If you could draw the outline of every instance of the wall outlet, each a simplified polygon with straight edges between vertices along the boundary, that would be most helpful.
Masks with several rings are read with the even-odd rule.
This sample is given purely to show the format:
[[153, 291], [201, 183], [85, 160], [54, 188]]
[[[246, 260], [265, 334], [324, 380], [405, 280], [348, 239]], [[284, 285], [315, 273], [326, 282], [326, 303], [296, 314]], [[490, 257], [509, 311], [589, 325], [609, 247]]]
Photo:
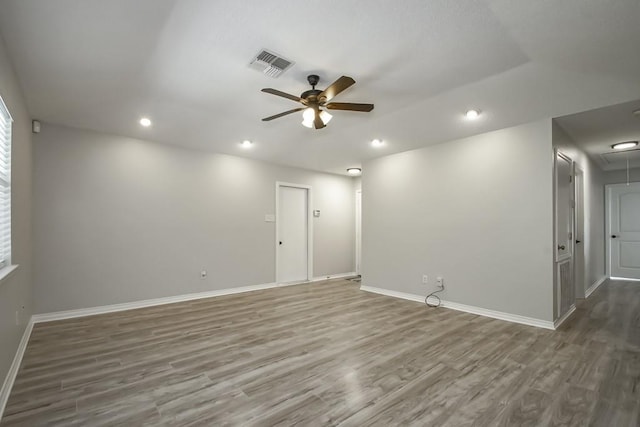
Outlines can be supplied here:
[[439, 276], [436, 279], [436, 286], [441, 289], [444, 289], [444, 281], [443, 277]]
[[207, 276], [207, 272], [204, 268], [201, 272], [201, 279], [205, 279]]
[[427, 284], [428, 282], [428, 274], [427, 276], [426, 274], [422, 276], [422, 282], [423, 284]]

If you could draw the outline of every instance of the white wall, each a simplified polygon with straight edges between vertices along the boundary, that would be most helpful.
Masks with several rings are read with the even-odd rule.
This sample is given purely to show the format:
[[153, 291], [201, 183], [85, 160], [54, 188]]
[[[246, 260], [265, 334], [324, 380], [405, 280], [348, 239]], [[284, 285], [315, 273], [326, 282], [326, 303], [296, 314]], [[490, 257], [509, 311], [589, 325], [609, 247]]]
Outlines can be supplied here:
[[[15, 354], [26, 325], [32, 313], [32, 283], [31, 279], [32, 265], [31, 203], [32, 197], [32, 165], [31, 122], [17, 79], [8, 59], [3, 41], [0, 38], [0, 93], [14, 120], [12, 132], [12, 264], [19, 264], [19, 268], [9, 277], [0, 282], [0, 387], [4, 379]], [[16, 325], [15, 314], [18, 310], [20, 325]]]
[[[286, 168], [238, 157], [188, 150], [156, 143], [44, 124], [42, 132], [34, 140], [35, 173], [34, 177], [35, 293], [35, 309], [38, 313], [90, 307], [213, 290], [275, 282], [275, 223], [264, 222], [265, 214], [275, 214], [275, 181], [283, 181], [313, 186], [313, 208], [321, 210], [321, 216], [314, 219], [314, 276], [321, 276], [351, 272], [354, 268], [354, 202], [353, 183], [350, 177]], [[202, 267], [208, 271], [208, 277], [202, 281], [200, 274]]]
[[585, 152], [581, 150], [565, 131], [554, 122], [553, 127], [553, 146], [571, 158], [584, 173], [584, 221], [585, 225], [584, 236], [585, 266], [585, 290], [600, 280], [605, 276], [605, 244], [604, 235], [605, 231], [604, 184], [604, 174]]
[[[553, 320], [552, 269], [552, 165], [551, 120], [545, 120], [390, 156], [366, 162], [363, 168], [363, 285], [420, 295], [434, 289], [433, 281], [438, 274], [444, 276], [446, 289], [441, 297], [448, 301], [549, 321]], [[428, 274], [432, 284], [428, 287], [421, 283], [422, 274]]]

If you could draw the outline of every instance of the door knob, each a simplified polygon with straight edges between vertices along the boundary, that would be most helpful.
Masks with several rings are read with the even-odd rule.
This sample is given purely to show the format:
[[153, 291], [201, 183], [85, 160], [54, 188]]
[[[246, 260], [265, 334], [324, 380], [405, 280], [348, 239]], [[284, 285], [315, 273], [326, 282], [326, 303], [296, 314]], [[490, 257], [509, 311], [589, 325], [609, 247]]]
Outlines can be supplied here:
[[281, 241], [279, 241], [279, 245], [282, 245], [284, 243]]
[[565, 250], [565, 246], [563, 245], [558, 245], [558, 250]]
[[576, 240], [576, 244], [582, 243], [581, 242], [581, 240]]
[[611, 238], [616, 238], [619, 236], [615, 235], [612, 235]]

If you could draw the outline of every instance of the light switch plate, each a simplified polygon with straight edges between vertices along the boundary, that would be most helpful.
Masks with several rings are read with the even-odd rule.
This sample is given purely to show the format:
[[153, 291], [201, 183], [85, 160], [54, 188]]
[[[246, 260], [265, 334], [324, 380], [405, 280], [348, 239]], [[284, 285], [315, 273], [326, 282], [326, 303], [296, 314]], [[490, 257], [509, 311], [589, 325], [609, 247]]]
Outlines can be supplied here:
[[275, 222], [275, 215], [273, 214], [265, 214], [265, 222]]

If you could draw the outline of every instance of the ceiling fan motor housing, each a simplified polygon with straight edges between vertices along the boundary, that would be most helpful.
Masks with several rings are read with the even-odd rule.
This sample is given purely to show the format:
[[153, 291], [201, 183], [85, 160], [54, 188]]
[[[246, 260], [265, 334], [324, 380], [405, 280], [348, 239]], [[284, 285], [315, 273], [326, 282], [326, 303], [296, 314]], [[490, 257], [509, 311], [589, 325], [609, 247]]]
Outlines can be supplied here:
[[318, 95], [320, 95], [323, 91], [316, 89], [311, 89], [313, 90], [308, 90], [302, 93], [300, 97], [312, 103], [317, 101], [318, 99]]

